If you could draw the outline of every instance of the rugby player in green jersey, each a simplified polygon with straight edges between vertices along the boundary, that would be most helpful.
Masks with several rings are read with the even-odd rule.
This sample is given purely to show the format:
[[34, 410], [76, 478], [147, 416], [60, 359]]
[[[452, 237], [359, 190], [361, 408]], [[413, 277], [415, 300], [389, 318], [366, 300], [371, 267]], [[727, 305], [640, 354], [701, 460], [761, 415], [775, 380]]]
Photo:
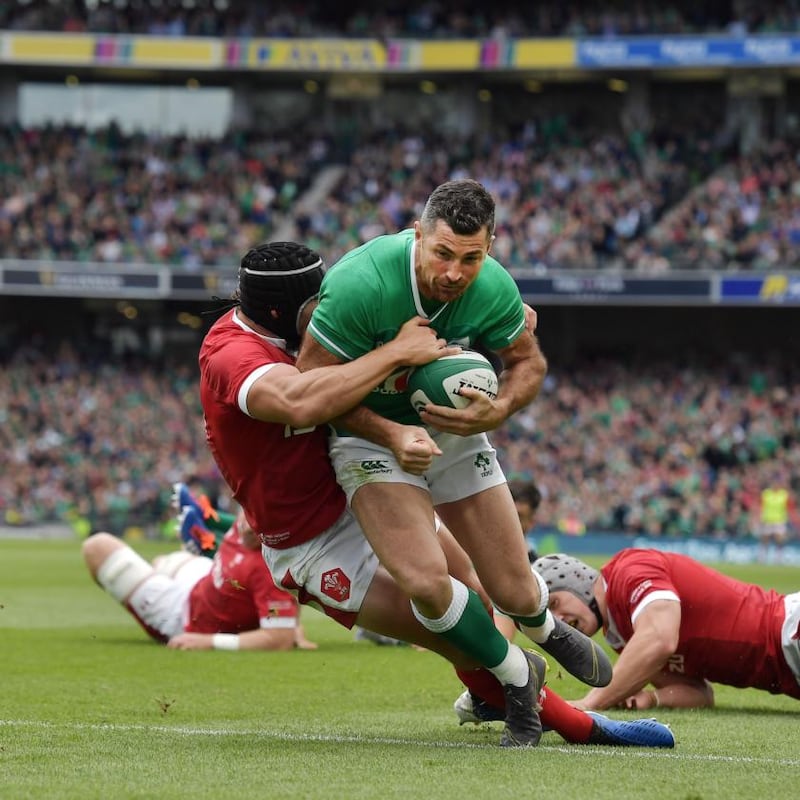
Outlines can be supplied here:
[[447, 559], [435, 532], [434, 508], [467, 552], [486, 591], [498, 609], [513, 619], [523, 632], [581, 680], [595, 687], [607, 684], [611, 676], [610, 660], [592, 640], [560, 621], [548, 611], [548, 589], [543, 580], [530, 570], [525, 540], [508, 485], [486, 434], [536, 397], [546, 373], [546, 362], [534, 334], [526, 328], [525, 309], [514, 280], [489, 253], [494, 231], [494, 200], [484, 187], [472, 179], [445, 182], [432, 193], [413, 229], [376, 238], [345, 255], [327, 274], [297, 364], [301, 370], [351, 361], [391, 340], [403, 324], [416, 316], [427, 320], [438, 336], [466, 348], [479, 346], [494, 352], [502, 363], [499, 394], [495, 400], [472, 388], [461, 391], [472, 402], [462, 409], [430, 405], [417, 417], [405, 390], [409, 369], [400, 369], [375, 388], [359, 407], [337, 420], [330, 452], [337, 476], [376, 555], [411, 599], [413, 611], [420, 623], [489, 668], [506, 686], [507, 713], [511, 713], [529, 693], [513, 690], [533, 681], [532, 667], [522, 651], [500, 635], [486, 634], [486, 611], [476, 593], [448, 574]]

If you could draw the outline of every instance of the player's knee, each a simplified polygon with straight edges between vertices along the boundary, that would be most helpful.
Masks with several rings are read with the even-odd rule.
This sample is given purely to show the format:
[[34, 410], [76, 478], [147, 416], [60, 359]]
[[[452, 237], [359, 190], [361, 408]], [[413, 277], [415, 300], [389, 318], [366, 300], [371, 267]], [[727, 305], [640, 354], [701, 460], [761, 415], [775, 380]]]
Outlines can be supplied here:
[[489, 588], [485, 586], [494, 604], [505, 613], [515, 616], [534, 616], [540, 606], [541, 599], [538, 585], [529, 573], [525, 578], [517, 582], [511, 581], [504, 581], [495, 587]]
[[93, 577], [96, 577], [100, 567], [113, 551], [124, 545], [119, 539], [111, 534], [104, 532], [98, 532], [85, 539], [81, 548], [82, 555], [87, 566]]
[[418, 603], [427, 607], [439, 609], [444, 613], [449, 605], [452, 595], [452, 585], [446, 570], [437, 570], [432, 567], [424, 570], [412, 569], [401, 571], [396, 578], [404, 593]]
[[122, 542], [114, 537], [110, 537], [112, 541], [106, 541], [107, 549], [104, 550], [102, 541], [95, 545], [98, 562], [93, 573], [97, 583], [119, 602], [125, 603], [135, 589], [152, 576], [156, 574], [151, 564]]

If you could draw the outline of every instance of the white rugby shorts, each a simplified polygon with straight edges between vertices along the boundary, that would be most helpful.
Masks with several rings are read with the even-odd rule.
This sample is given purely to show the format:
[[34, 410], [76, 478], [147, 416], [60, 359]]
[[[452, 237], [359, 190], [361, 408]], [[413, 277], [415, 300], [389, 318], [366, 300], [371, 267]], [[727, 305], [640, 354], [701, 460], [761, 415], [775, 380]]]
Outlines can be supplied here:
[[445, 433], [431, 433], [442, 452], [442, 456], [435, 456], [430, 469], [422, 476], [410, 475], [400, 467], [391, 451], [361, 438], [333, 435], [330, 445], [330, 456], [339, 482], [350, 501], [358, 488], [369, 483], [402, 483], [417, 486], [429, 492], [434, 506], [460, 500], [506, 482], [506, 478], [496, 458], [496, 452], [484, 433], [466, 437]]
[[800, 592], [785, 596], [784, 603], [786, 613], [782, 629], [781, 639], [784, 656], [799, 685], [800, 685], [800, 638], [797, 638], [797, 634], [800, 629]]
[[310, 605], [348, 628], [353, 626], [378, 567], [378, 559], [354, 517], [347, 509], [334, 525], [308, 542], [286, 549], [279, 549], [262, 546], [263, 556], [277, 586], [292, 593], [300, 603]]
[[165, 641], [182, 632], [188, 615], [188, 600], [190, 592], [199, 579], [211, 571], [213, 560], [180, 551], [162, 558], [157, 569], [129, 547], [125, 546], [114, 551], [98, 570], [98, 581], [115, 599], [124, 604], [150, 635], [160, 641]]

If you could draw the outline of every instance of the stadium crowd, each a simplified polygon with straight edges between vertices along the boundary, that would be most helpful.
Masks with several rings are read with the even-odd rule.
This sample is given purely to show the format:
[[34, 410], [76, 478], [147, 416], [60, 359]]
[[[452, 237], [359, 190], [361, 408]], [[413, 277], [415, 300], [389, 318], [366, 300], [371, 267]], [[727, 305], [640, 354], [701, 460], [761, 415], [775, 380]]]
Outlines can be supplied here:
[[196, 377], [191, 367], [176, 365], [158, 371], [144, 363], [124, 362], [77, 353], [74, 345], [66, 342], [53, 349], [35, 340], [16, 350], [10, 363], [0, 369], [0, 447], [4, 454], [0, 480], [0, 511], [5, 524], [20, 524], [58, 520], [75, 523], [82, 533], [104, 529], [119, 534], [132, 524], [156, 525], [161, 519], [168, 519], [172, 484], [190, 474], [208, 482], [211, 491], [219, 482], [213, 461], [205, 445]]
[[749, 32], [800, 31], [800, 10], [795, 0], [735, 0], [692, 3], [680, 0], [665, 4], [649, 0], [635, 2], [575, 0], [565, 3], [530, 4], [524, 8], [511, 0], [501, 0], [490, 5], [469, 0], [428, 0], [411, 8], [402, 3], [368, 3], [336, 4], [297, 0], [264, 3], [253, 0], [162, 0], [158, 5], [132, 0], [28, 0], [0, 5], [0, 27], [13, 30], [34, 30], [175, 36], [245, 37], [250, 36], [292, 37], [317, 36], [446, 38], [592, 36], [706, 33], [740, 35]]
[[569, 372], [552, 371], [537, 401], [516, 415], [492, 437], [506, 470], [534, 477], [543, 495], [537, 515], [538, 524], [576, 535], [590, 528], [679, 537], [700, 533], [727, 539], [755, 534], [760, 492], [779, 471], [795, 493], [800, 489], [800, 373], [790, 360], [777, 357], [759, 364], [746, 357], [733, 357], [724, 365], [653, 363], [624, 366], [618, 362], [595, 363]]
[[[776, 140], [763, 150], [740, 157], [720, 133], [693, 121], [660, 127], [647, 136], [594, 129], [558, 115], [529, 123], [515, 136], [458, 137], [396, 130], [367, 132], [347, 154], [341, 141], [319, 129], [263, 136], [232, 133], [219, 140], [123, 133], [113, 126], [95, 132], [68, 126], [27, 129], [11, 126], [0, 130], [0, 258], [88, 262], [167, 264], [188, 270], [230, 265], [252, 242], [269, 240], [279, 225], [291, 224], [293, 236], [324, 253], [330, 264], [349, 249], [373, 237], [405, 227], [419, 212], [426, 196], [438, 182], [469, 175], [483, 182], [497, 198], [497, 236], [493, 251], [508, 268], [624, 269], [653, 274], [675, 268], [762, 269], [800, 267], [800, 162], [792, 142]], [[298, 211], [299, 200], [325, 167], [335, 162], [347, 164], [338, 183]]]
[[696, 187], [634, 246], [643, 253], [654, 253], [663, 260], [692, 268], [713, 269], [747, 268], [761, 271], [774, 268], [793, 269], [800, 267], [800, 160], [795, 146], [783, 140], [774, 140], [756, 152], [734, 158], [708, 180]]
[[[735, 358], [723, 366], [654, 364], [591, 363], [565, 371], [553, 366], [540, 397], [491, 436], [508, 476], [534, 478], [544, 496], [536, 518], [539, 529], [579, 533], [589, 529], [677, 537], [704, 535], [731, 538], [755, 535], [758, 495], [777, 470], [800, 498], [800, 371], [789, 359], [777, 355], [761, 363]], [[133, 524], [152, 530], [169, 517], [171, 483], [192, 475], [224, 506], [229, 499], [205, 445], [195, 366], [172, 364], [160, 369], [140, 361], [79, 354], [66, 342], [56, 348], [34, 341], [14, 352], [0, 370], [0, 443], [7, 467], [0, 471], [0, 517], [7, 525], [59, 520], [81, 523], [81, 530], [103, 529], [119, 534]]]
[[[375, 236], [400, 229], [418, 214], [425, 197], [439, 181], [467, 176], [474, 177], [490, 189], [497, 201], [497, 230], [492, 252], [507, 268], [531, 268], [543, 272], [553, 268], [595, 269], [600, 268], [634, 269], [651, 273], [685, 265], [673, 244], [682, 231], [703, 241], [702, 220], [689, 217], [674, 220], [668, 236], [657, 239], [647, 236], [660, 219], [719, 167], [729, 149], [719, 135], [697, 124], [664, 126], [647, 137], [600, 131], [559, 116], [527, 124], [517, 137], [486, 137], [479, 141], [393, 132], [377, 134], [357, 147], [340, 182], [319, 206], [295, 217], [296, 234], [334, 261], [347, 250]], [[800, 207], [790, 182], [775, 195], [775, 207], [784, 198], [783, 208]], [[767, 203], [751, 222], [770, 232], [771, 226], [763, 221], [772, 209]], [[716, 266], [729, 268], [738, 255], [734, 251], [727, 260], [717, 259]], [[797, 171], [797, 165], [786, 164], [784, 169]], [[736, 199], [733, 186], [731, 207]]]
[[273, 137], [240, 133], [215, 140], [122, 133], [114, 124], [97, 131], [67, 126], [25, 129], [13, 125], [0, 128], [0, 258], [89, 262], [166, 263], [190, 270], [239, 262], [237, 257], [255, 241], [267, 239], [274, 225], [304, 191], [328, 152], [325, 139], [300, 132]]

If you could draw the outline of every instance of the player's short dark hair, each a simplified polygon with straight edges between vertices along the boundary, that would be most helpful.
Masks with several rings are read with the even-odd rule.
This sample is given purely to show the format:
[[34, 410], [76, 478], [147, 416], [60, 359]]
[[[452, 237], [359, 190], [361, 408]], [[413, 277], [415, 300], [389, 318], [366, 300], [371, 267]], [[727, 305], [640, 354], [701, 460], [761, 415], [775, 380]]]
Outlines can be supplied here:
[[293, 242], [271, 242], [258, 245], [247, 252], [242, 259], [239, 270], [239, 285], [236, 297], [244, 314], [254, 322], [285, 339], [289, 346], [296, 347], [300, 340], [298, 321], [303, 308], [313, 299], [317, 297], [326, 269], [325, 263], [319, 254], [304, 245]]
[[516, 501], [527, 502], [530, 506], [532, 510], [537, 510], [541, 502], [542, 496], [540, 491], [534, 482], [523, 480], [513, 480], [508, 483], [513, 499]]
[[489, 236], [495, 232], [495, 202], [492, 196], [484, 186], [477, 181], [470, 179], [460, 179], [446, 182], [438, 186], [429, 197], [420, 218], [420, 223], [424, 229], [432, 228], [440, 218], [458, 235], [470, 235], [478, 232], [485, 227]]

